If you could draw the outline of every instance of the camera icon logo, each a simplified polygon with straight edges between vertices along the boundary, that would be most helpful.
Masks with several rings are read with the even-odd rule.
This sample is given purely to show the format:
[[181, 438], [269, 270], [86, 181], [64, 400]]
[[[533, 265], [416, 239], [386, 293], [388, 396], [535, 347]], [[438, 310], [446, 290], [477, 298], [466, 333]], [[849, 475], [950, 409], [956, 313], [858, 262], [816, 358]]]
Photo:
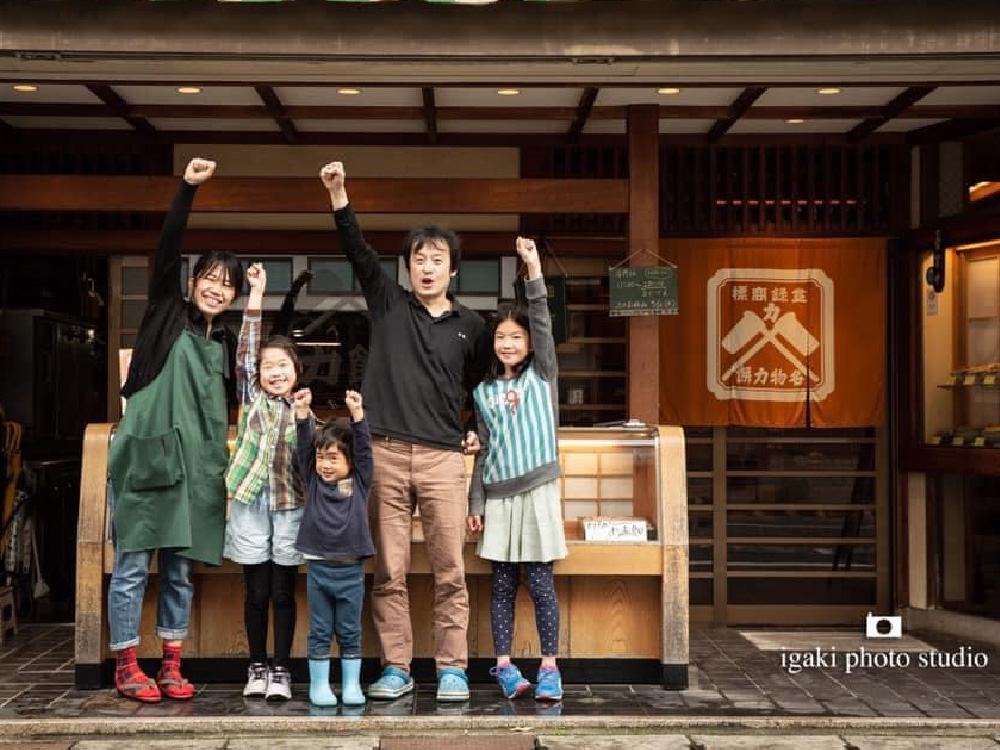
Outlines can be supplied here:
[[865, 637], [868, 639], [898, 639], [902, 638], [902, 616], [873, 615], [870, 611], [865, 618]]

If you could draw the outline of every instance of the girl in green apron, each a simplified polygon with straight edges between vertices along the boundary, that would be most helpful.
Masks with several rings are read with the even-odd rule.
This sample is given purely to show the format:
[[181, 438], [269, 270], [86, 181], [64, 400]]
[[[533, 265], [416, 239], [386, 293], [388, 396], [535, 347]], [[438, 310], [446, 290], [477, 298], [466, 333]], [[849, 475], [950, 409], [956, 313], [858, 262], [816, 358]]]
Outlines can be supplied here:
[[[198, 259], [189, 282], [190, 300], [183, 298], [180, 281], [182, 239], [197, 187], [212, 176], [216, 163], [194, 158], [187, 166], [182, 183], [165, 222], [154, 261], [147, 306], [138, 334], [122, 395], [128, 401], [110, 448], [108, 461], [113, 503], [115, 561], [108, 596], [111, 649], [117, 656], [116, 685], [121, 695], [145, 702], [158, 702], [162, 695], [182, 700], [193, 696], [193, 687], [180, 673], [180, 652], [187, 630], [193, 592], [192, 566], [195, 561], [218, 565], [222, 560], [226, 502], [224, 475], [227, 465], [228, 403], [233, 400], [235, 337], [213, 322], [231, 306], [243, 283], [242, 266], [233, 254], [213, 252]], [[155, 682], [145, 675], [135, 660], [142, 606], [151, 560], [158, 551], [159, 589], [156, 632], [163, 642], [163, 660]]]

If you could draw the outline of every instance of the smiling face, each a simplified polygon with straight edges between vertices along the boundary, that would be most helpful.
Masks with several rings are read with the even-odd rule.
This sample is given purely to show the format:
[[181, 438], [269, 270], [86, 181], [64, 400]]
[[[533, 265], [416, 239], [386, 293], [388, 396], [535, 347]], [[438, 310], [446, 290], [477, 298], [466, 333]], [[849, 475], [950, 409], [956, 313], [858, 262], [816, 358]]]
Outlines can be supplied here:
[[272, 396], [281, 397], [288, 397], [296, 385], [297, 379], [296, 364], [290, 354], [284, 349], [277, 347], [265, 347], [261, 352], [259, 370], [259, 376], [260, 384], [264, 391]]
[[409, 268], [410, 282], [415, 295], [421, 302], [437, 300], [446, 296], [449, 284], [456, 272], [452, 271], [449, 247], [443, 239], [424, 241], [420, 246], [411, 248]]
[[499, 323], [494, 334], [494, 351], [499, 361], [505, 368], [505, 372], [509, 372], [527, 357], [530, 347], [530, 336], [527, 330], [512, 319], [506, 319]]
[[329, 483], [336, 482], [347, 477], [350, 472], [350, 462], [337, 445], [327, 445], [316, 450], [316, 472], [323, 481]]
[[192, 296], [192, 302], [205, 317], [211, 319], [225, 312], [231, 305], [236, 295], [236, 289], [226, 269], [220, 263], [210, 267], [193, 281]]

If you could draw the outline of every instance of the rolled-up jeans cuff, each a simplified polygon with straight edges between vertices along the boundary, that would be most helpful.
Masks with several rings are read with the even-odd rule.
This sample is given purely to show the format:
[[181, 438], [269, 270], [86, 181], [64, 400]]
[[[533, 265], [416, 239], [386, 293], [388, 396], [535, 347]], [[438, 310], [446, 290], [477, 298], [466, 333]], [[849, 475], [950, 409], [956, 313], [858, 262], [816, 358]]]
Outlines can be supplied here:
[[111, 651], [117, 652], [129, 648], [138, 646], [141, 638], [137, 637], [136, 638], [118, 643], [111, 643], [109, 647]]
[[157, 626], [156, 631], [157, 636], [163, 640], [168, 641], [181, 641], [186, 639], [188, 633], [188, 629], [170, 629]]
[[315, 655], [316, 654], [307, 653], [307, 659], [314, 661], [330, 661], [331, 657], [328, 651], [327, 653]]
[[341, 654], [341, 660], [356, 659], [362, 659], [362, 655], [360, 652], [355, 654]]

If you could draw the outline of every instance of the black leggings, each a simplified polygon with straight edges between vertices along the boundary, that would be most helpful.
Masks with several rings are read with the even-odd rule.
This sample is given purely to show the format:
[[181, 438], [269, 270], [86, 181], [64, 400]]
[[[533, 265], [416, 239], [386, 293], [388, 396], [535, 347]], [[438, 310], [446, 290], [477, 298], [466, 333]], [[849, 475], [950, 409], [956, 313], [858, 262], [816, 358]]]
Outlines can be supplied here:
[[274, 653], [273, 666], [288, 668], [296, 619], [295, 584], [298, 566], [282, 566], [269, 561], [260, 564], [243, 566], [245, 581], [245, 596], [244, 613], [251, 663], [266, 663], [266, 651], [269, 604], [273, 602], [274, 614]]
[[[558, 602], [554, 586], [553, 563], [523, 563], [527, 574], [527, 585], [534, 604], [536, 624], [543, 656], [556, 656], [558, 649], [560, 615]], [[491, 622], [496, 655], [510, 655], [513, 630], [515, 603], [519, 580], [521, 563], [494, 562], [492, 568]]]

